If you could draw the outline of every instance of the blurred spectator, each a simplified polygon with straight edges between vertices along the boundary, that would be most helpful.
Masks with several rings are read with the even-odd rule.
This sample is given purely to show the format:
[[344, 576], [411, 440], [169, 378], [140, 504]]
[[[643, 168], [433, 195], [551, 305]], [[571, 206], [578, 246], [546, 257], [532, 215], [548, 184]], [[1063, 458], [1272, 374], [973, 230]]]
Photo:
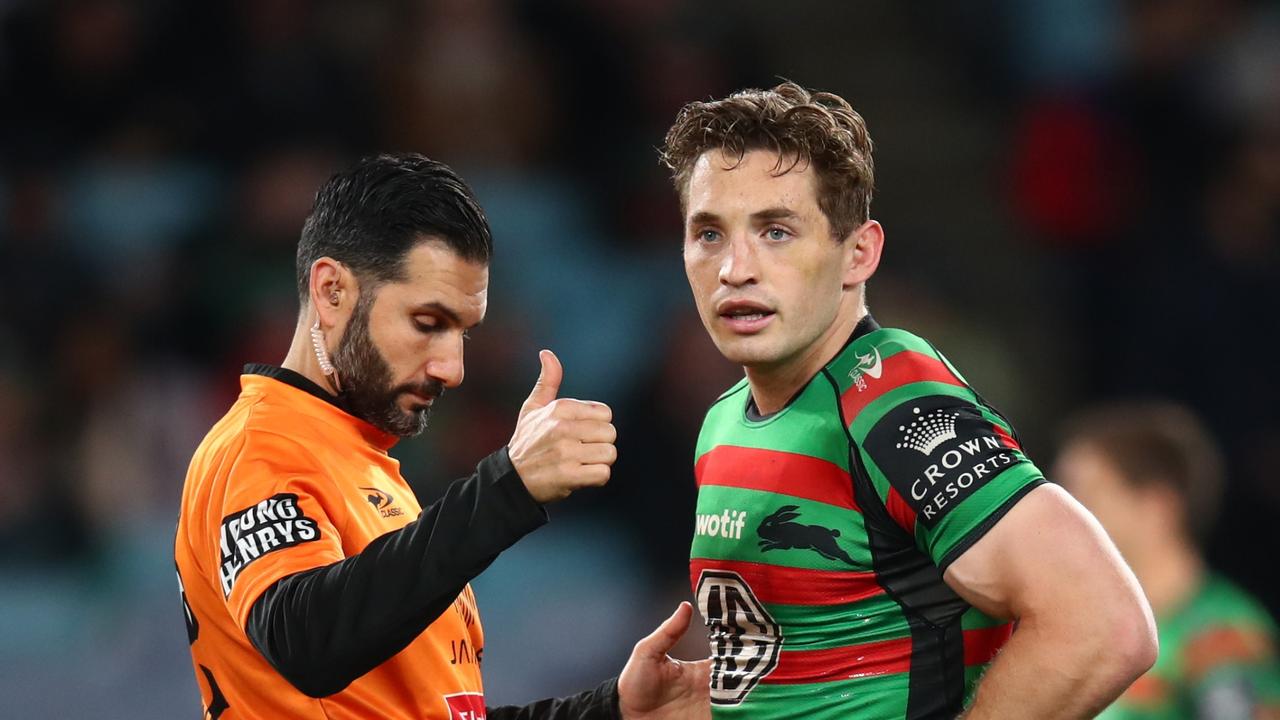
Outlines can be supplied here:
[[1213, 440], [1189, 410], [1167, 402], [1148, 402], [1094, 407], [1071, 419], [1053, 476], [1095, 514], [1131, 566], [1151, 604], [1157, 619], [1160, 648], [1157, 664], [1100, 717], [1111, 719], [1199, 718], [1203, 719], [1275, 717], [1280, 711], [1280, 661], [1275, 624], [1255, 599], [1205, 565], [1203, 542], [1219, 515], [1224, 462]]
[[385, 59], [383, 105], [387, 136], [393, 147], [449, 156], [451, 162], [464, 166], [511, 166], [535, 160], [546, 144], [553, 117], [554, 92], [540, 56], [532, 52], [513, 20], [510, 4], [493, 0], [434, 0], [406, 5]]

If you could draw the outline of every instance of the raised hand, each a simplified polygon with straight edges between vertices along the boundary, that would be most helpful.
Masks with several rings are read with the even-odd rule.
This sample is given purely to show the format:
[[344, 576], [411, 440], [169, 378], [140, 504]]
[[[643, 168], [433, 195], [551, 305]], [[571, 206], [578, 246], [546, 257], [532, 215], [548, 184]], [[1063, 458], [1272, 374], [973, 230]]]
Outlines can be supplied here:
[[616, 459], [616, 430], [611, 423], [611, 409], [603, 403], [556, 397], [563, 377], [563, 369], [557, 357], [549, 349], [539, 352], [541, 371], [533, 390], [522, 406], [509, 447], [509, 454], [513, 465], [536, 502], [545, 503], [563, 499], [579, 488], [604, 485], [610, 477], [611, 466]]
[[683, 602], [671, 616], [651, 634], [638, 642], [620, 676], [618, 686], [621, 716], [625, 720], [697, 720], [710, 718], [710, 659], [692, 662], [673, 659], [666, 654], [687, 631], [693, 612], [689, 602]]

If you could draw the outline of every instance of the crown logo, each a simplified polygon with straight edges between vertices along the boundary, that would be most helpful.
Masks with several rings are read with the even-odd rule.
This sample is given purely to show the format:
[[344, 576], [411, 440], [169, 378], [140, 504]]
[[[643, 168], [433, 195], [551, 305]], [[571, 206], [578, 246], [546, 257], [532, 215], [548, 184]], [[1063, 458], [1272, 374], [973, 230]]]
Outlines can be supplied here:
[[916, 407], [912, 410], [917, 417], [908, 425], [900, 425], [898, 429], [904, 433], [901, 442], [897, 443], [896, 448], [910, 448], [928, 456], [941, 444], [958, 436], [955, 429], [958, 412], [949, 412], [939, 409], [922, 416], [920, 408]]

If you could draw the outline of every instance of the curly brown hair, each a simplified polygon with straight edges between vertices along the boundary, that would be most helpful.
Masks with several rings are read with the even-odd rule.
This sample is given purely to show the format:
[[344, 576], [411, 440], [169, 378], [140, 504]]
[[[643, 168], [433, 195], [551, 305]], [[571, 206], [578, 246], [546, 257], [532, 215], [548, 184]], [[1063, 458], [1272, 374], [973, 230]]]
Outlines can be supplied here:
[[868, 220], [874, 184], [873, 146], [864, 119], [840, 96], [825, 92], [812, 92], [790, 81], [768, 90], [746, 89], [719, 100], [689, 103], [680, 110], [660, 152], [661, 162], [671, 170], [683, 210], [686, 206], [688, 185], [693, 166], [705, 151], [719, 149], [740, 162], [749, 150], [769, 150], [779, 155], [775, 174], [784, 174], [802, 164], [814, 166], [819, 180], [818, 203], [830, 223], [833, 236], [840, 241]]

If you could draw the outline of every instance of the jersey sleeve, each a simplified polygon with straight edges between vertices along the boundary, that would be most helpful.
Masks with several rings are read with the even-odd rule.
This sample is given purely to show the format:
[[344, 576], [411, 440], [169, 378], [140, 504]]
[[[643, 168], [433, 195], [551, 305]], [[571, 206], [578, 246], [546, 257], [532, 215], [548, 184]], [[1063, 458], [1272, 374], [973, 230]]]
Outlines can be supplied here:
[[848, 374], [852, 379], [842, 393], [842, 407], [854, 446], [854, 457], [892, 521], [913, 539], [917, 547], [944, 569], [987, 531], [1022, 497], [1045, 478], [1023, 451], [1011, 425], [977, 395], [941, 355], [921, 339], [900, 330], [869, 335], [880, 342], [870, 348], [875, 360], [868, 360], [868, 348], [855, 349]]
[[212, 550], [218, 575], [215, 585], [220, 588], [235, 623], [243, 628], [253, 603], [268, 587], [285, 576], [340, 561], [344, 558], [339, 531], [344, 510], [335, 488], [312, 457], [291, 440], [269, 433], [252, 433], [228, 473], [225, 492], [218, 507], [209, 507]]

